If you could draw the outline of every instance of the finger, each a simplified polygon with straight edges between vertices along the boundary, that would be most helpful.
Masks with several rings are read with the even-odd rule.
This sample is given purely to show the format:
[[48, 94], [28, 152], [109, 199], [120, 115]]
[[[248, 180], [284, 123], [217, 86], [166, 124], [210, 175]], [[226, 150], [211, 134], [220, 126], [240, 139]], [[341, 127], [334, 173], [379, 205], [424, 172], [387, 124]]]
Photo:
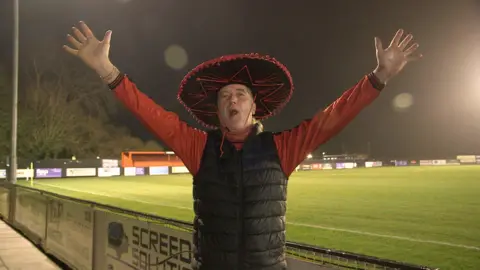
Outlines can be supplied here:
[[396, 33], [390, 44], [390, 46], [398, 46], [399, 43], [404, 31], [402, 30], [404, 29], [398, 29]]
[[64, 45], [63, 48], [65, 51], [71, 54], [76, 56], [78, 54], [78, 50], [73, 49], [66, 45]]
[[411, 45], [408, 49], [404, 51], [405, 55], [407, 55], [407, 56], [415, 52], [419, 46], [419, 44], [417, 43], [415, 43]]
[[408, 44], [412, 41], [413, 37], [413, 35], [409, 34], [400, 42], [399, 47], [402, 50], [404, 50]]
[[82, 30], [84, 34], [87, 39], [95, 39], [95, 37], [93, 33], [90, 28], [89, 28], [85, 22], [81, 21], [80, 22], [80, 27]]
[[83, 44], [84, 43], [85, 43], [87, 39], [79, 29], [75, 27], [72, 27], [72, 30], [76, 38], [79, 42]]
[[409, 54], [411, 55], [407, 56], [407, 62], [417, 61], [418, 60], [422, 58], [423, 58], [423, 54], [419, 53], [415, 53], [413, 54]]
[[82, 45], [82, 43], [81, 43], [76, 39], [72, 36], [68, 34], [67, 36], [67, 40], [77, 49], [80, 49]]
[[380, 52], [384, 50], [383, 47], [383, 45], [381, 41], [378, 37], [375, 37], [375, 46], [376, 50]]
[[110, 45], [111, 38], [112, 32], [111, 30], [108, 30], [105, 34], [104, 38], [102, 42], [103, 43], [107, 45]]

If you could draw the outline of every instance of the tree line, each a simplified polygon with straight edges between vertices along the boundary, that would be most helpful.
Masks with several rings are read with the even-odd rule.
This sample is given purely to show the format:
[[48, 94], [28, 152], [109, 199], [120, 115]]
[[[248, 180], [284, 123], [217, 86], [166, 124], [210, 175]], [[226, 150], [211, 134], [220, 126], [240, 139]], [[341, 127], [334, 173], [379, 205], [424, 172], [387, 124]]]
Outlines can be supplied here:
[[[94, 158], [98, 156], [105, 158], [119, 158], [121, 152], [127, 150], [162, 150], [161, 146], [156, 141], [149, 141], [145, 142], [134, 136], [123, 126], [114, 124], [114, 119], [117, 115], [121, 105], [99, 78], [74, 61], [57, 57], [51, 57], [50, 59], [32, 60], [28, 66], [22, 67], [20, 76], [18, 114], [18, 138], [17, 145], [18, 157], [34, 160], [77, 157], [78, 158]], [[0, 160], [4, 160], [10, 155], [12, 106], [12, 89], [11, 76], [0, 62]]]

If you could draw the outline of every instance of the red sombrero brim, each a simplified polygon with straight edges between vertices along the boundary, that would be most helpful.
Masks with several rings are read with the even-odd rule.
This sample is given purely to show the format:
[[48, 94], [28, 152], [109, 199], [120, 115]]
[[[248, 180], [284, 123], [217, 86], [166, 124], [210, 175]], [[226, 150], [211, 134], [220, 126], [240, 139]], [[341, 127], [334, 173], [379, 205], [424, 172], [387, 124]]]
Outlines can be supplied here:
[[246, 85], [251, 89], [255, 99], [256, 105], [255, 118], [259, 120], [264, 120], [278, 113], [290, 100], [294, 89], [292, 79], [290, 73], [286, 67], [275, 59], [271, 57], [257, 54], [238, 54], [234, 55], [223, 56], [200, 64], [187, 74], [181, 82], [179, 92], [177, 97], [181, 104], [191, 113], [194, 118], [204, 126], [210, 128], [217, 128], [219, 125], [219, 120], [217, 114], [217, 93], [223, 87], [229, 84], [242, 84]]

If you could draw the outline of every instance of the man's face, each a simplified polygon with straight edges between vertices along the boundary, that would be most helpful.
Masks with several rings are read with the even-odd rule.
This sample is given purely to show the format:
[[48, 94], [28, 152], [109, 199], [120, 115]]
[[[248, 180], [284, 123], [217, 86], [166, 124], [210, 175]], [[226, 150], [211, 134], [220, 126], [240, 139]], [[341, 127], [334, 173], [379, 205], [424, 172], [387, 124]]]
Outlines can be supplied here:
[[251, 92], [246, 86], [238, 84], [231, 84], [224, 87], [219, 91], [217, 104], [218, 106], [218, 116], [222, 125], [226, 127], [231, 131], [241, 131], [249, 127], [253, 124], [252, 118], [256, 108]]

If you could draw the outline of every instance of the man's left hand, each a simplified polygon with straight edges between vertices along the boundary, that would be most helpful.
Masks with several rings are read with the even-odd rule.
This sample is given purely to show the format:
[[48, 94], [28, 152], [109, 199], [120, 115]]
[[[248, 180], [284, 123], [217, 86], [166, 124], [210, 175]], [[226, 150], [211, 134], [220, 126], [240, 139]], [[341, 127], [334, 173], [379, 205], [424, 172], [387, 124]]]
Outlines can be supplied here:
[[410, 33], [403, 38], [404, 31], [401, 29], [397, 31], [388, 48], [384, 49], [381, 40], [376, 37], [375, 42], [377, 62], [377, 67], [374, 72], [376, 76], [381, 82], [385, 84], [399, 73], [400, 73], [407, 63], [423, 58], [421, 54], [416, 51], [419, 46], [418, 42], [412, 44], [413, 37]]

